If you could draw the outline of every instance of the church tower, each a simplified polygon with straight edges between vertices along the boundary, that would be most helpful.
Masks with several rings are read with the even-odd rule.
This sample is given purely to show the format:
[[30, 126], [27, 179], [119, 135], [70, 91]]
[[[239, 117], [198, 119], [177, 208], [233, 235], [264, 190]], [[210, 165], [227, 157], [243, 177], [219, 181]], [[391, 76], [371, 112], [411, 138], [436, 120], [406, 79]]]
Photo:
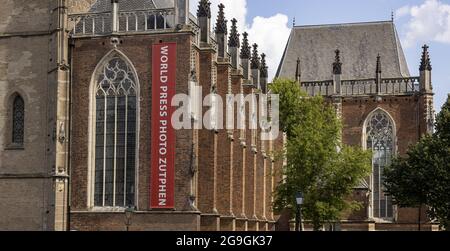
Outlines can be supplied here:
[[95, 0], [31, 0], [27, 1], [1, 0], [0, 19], [0, 189], [0, 230], [66, 230], [68, 226], [69, 170], [68, 158], [70, 149], [69, 140], [70, 109], [69, 104], [70, 92], [70, 73], [68, 27], [68, 12], [83, 12], [90, 8]]
[[38, 0], [26, 1], [2, 0], [0, 14], [0, 107], [0, 195], [0, 230], [65, 230], [67, 222], [68, 172], [67, 156], [69, 148], [67, 135], [68, 123], [69, 72], [67, 32], [67, 16], [69, 1], [61, 0]]

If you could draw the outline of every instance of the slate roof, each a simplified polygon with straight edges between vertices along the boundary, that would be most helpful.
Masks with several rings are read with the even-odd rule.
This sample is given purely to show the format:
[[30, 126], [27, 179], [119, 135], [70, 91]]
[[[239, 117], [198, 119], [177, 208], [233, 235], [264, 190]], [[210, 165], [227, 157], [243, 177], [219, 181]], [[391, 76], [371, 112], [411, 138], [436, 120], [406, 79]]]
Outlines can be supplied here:
[[[124, 11], [135, 10], [148, 9], [165, 8], [169, 8], [174, 6], [174, 0], [127, 0], [123, 1], [123, 0], [119, 2], [119, 10]], [[111, 0], [98, 0], [91, 6], [90, 12], [102, 12], [111, 10]]]
[[392, 78], [409, 77], [410, 75], [403, 51], [398, 36], [394, 23], [391, 21], [385, 21], [381, 22], [376, 22], [344, 24], [301, 26], [297, 26], [293, 28], [280, 64], [277, 73], [277, 77], [295, 78], [297, 60], [300, 56], [301, 64], [301, 81], [320, 81], [332, 79], [332, 66], [335, 56], [334, 50], [339, 49], [342, 63], [342, 75], [341, 79], [345, 80], [356, 79], [366, 79], [375, 77], [377, 55], [380, 53], [382, 65], [382, 74], [383, 78]]

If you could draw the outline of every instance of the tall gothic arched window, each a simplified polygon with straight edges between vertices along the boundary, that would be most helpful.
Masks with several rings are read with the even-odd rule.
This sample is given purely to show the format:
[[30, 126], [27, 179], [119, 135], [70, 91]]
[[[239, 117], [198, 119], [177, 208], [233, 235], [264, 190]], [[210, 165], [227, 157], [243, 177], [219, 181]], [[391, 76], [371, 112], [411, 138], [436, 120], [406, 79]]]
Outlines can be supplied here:
[[393, 218], [393, 205], [391, 196], [387, 195], [384, 189], [384, 178], [383, 174], [385, 167], [391, 164], [392, 157], [395, 153], [395, 128], [394, 123], [390, 116], [385, 112], [380, 109], [374, 112], [367, 118], [366, 125], [366, 145], [367, 149], [371, 149], [373, 153], [372, 164], [371, 191], [372, 189], [372, 216], [376, 218], [385, 219], [389, 219]]
[[17, 93], [13, 101], [12, 110], [12, 144], [16, 146], [23, 146], [24, 142], [24, 136], [25, 110], [25, 106], [23, 98], [19, 95]]
[[125, 207], [135, 205], [136, 176], [136, 167], [138, 102], [137, 100], [138, 94], [137, 77], [131, 65], [119, 53], [115, 53], [98, 67], [95, 84], [95, 146], [94, 197], [94, 206], [99, 207]]

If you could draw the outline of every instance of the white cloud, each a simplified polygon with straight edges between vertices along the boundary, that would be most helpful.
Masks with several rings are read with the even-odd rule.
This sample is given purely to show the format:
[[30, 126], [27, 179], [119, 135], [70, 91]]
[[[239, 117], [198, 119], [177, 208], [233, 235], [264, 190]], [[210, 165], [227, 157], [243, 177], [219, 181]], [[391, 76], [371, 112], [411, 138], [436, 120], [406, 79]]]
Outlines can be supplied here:
[[254, 18], [251, 26], [248, 30], [250, 40], [254, 43], [257, 43], [259, 46], [259, 52], [267, 54], [267, 61], [269, 69], [269, 79], [273, 78], [275, 74], [285, 48], [285, 43], [286, 43], [290, 33], [290, 29], [288, 26], [289, 19], [286, 15], [282, 14], [275, 14], [277, 15], [267, 18], [258, 16]]
[[433, 41], [445, 43], [450, 43], [450, 4], [446, 4], [438, 0], [426, 0], [423, 4], [411, 7], [405, 6], [397, 10], [397, 14], [401, 14], [403, 16], [409, 17], [409, 21], [406, 25], [406, 33], [404, 43], [405, 47], [410, 47], [419, 42], [429, 41]]
[[[251, 24], [247, 22], [247, 0], [211, 0], [212, 18], [212, 25], [215, 25], [218, 9], [218, 5], [222, 2], [225, 6], [225, 15], [228, 21], [235, 17], [238, 21], [238, 28], [240, 33], [246, 30], [249, 34], [249, 39], [251, 44], [256, 43], [259, 45], [259, 52], [266, 54], [267, 63], [269, 67], [269, 79], [271, 80], [275, 74], [283, 52], [290, 32], [290, 29], [288, 25], [289, 20], [287, 16], [283, 14], [279, 14], [269, 17], [262, 17], [258, 16], [253, 19]], [[198, 0], [190, 0], [190, 11], [195, 15], [197, 11], [198, 4]]]
[[401, 18], [405, 16], [409, 15], [410, 11], [410, 9], [411, 9], [409, 5], [405, 6], [404, 6], [399, 9], [394, 13], [396, 14], [395, 17], [397, 18]]

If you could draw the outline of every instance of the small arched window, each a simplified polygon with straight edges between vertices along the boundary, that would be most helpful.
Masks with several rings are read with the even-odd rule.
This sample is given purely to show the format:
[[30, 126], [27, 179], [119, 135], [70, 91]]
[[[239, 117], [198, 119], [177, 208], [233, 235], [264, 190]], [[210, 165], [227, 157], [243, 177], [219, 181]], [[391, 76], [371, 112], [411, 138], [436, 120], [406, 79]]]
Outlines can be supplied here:
[[386, 194], [383, 184], [384, 184], [384, 178], [383, 173], [385, 168], [391, 164], [392, 157], [395, 153], [395, 128], [394, 123], [390, 116], [385, 112], [380, 109], [374, 112], [367, 118], [366, 125], [366, 148], [373, 151], [372, 166], [371, 188], [372, 192], [372, 216], [376, 218], [385, 219], [389, 219], [393, 218], [393, 210], [392, 197]]
[[12, 144], [15, 146], [23, 146], [24, 142], [24, 134], [25, 112], [25, 106], [23, 98], [19, 95], [16, 95], [13, 101], [12, 108]]

